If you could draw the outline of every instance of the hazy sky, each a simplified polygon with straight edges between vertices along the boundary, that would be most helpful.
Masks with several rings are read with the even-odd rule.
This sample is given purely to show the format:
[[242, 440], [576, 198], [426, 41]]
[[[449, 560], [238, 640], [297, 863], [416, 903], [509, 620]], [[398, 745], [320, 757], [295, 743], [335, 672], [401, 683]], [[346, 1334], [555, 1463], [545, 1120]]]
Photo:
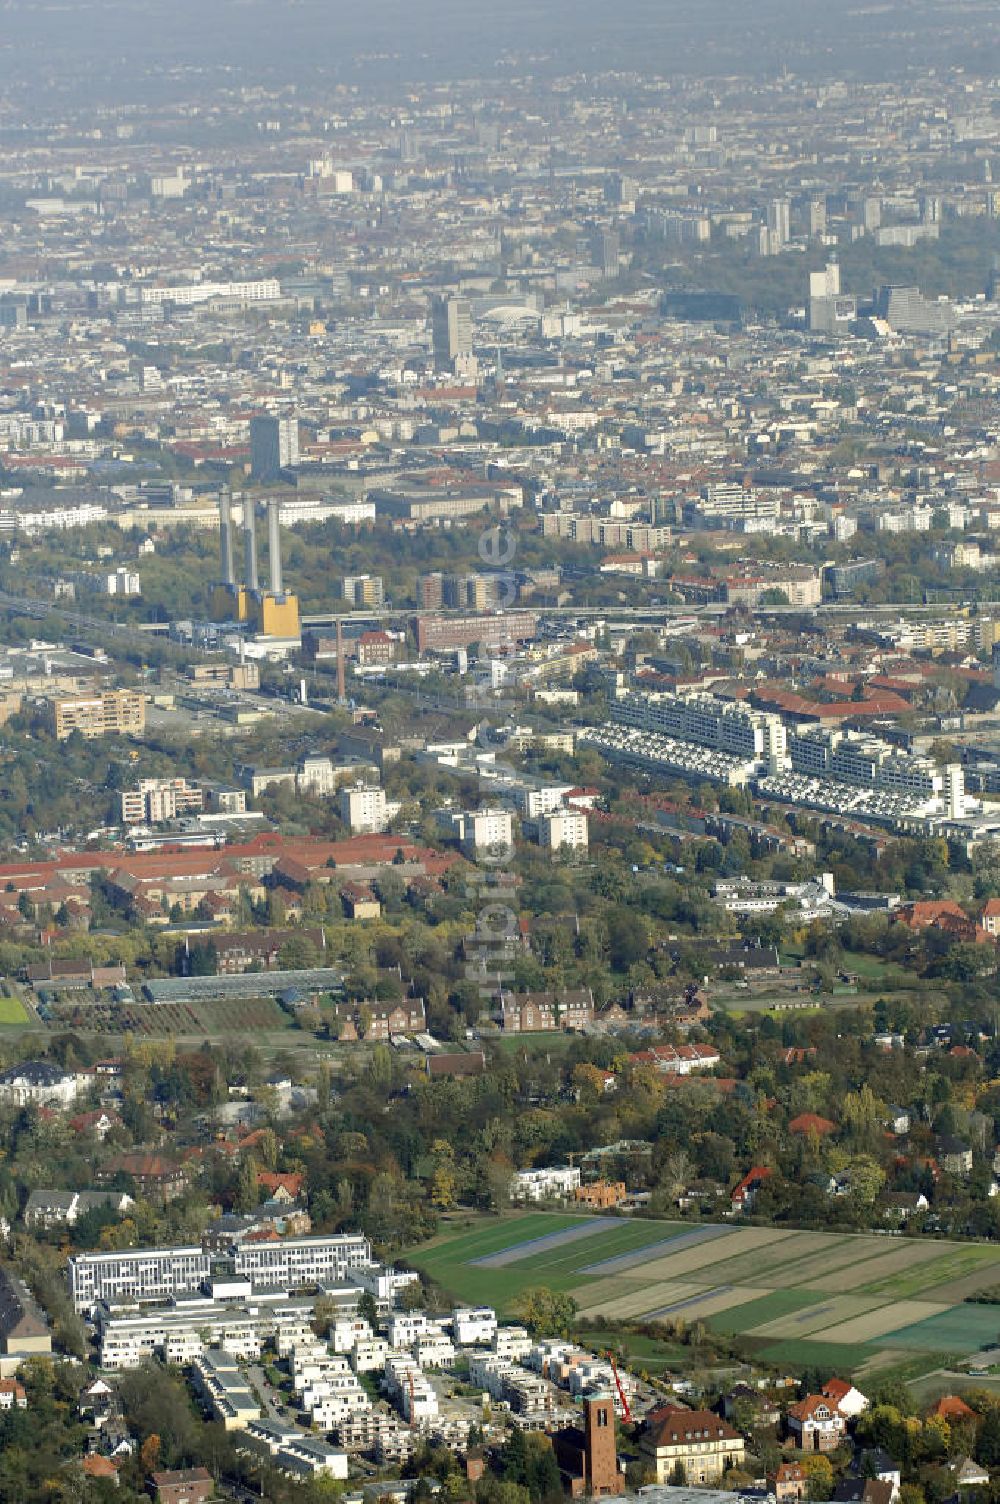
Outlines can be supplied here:
[[614, 67], [662, 73], [687, 72], [773, 74], [783, 65], [809, 75], [897, 74], [909, 64], [947, 63], [1000, 72], [1000, 5], [991, 0], [717, 0], [485, 0], [263, 0], [0, 0], [0, 89], [22, 86], [29, 78], [56, 79], [102, 95], [119, 88], [131, 95], [140, 78], [179, 65], [203, 64], [210, 72], [228, 66], [262, 79], [381, 73], [385, 78], [502, 74], [505, 59], [534, 53], [533, 68], [566, 72]]

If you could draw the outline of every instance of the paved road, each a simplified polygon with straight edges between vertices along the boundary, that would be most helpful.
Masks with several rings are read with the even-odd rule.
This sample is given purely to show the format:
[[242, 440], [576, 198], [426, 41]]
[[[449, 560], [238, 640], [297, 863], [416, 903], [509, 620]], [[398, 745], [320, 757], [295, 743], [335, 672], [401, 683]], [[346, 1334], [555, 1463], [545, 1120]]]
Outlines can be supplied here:
[[282, 1415], [274, 1398], [274, 1391], [262, 1366], [255, 1364], [250, 1364], [247, 1370], [251, 1385], [255, 1393], [263, 1402], [267, 1418], [274, 1421], [287, 1423], [287, 1418]]

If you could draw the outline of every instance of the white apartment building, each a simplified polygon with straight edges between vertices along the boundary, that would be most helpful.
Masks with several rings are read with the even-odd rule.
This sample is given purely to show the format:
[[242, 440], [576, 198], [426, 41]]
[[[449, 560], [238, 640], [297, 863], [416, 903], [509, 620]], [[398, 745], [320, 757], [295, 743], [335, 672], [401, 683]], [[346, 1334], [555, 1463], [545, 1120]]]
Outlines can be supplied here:
[[202, 788], [190, 785], [183, 776], [171, 779], [142, 779], [135, 788], [121, 791], [120, 798], [123, 823], [132, 824], [154, 823], [174, 819], [180, 814], [200, 813], [204, 806], [204, 792]]
[[139, 572], [122, 567], [104, 577], [104, 592], [109, 596], [136, 597], [141, 595], [141, 582]]
[[288, 1473], [310, 1476], [324, 1476], [346, 1481], [348, 1475], [348, 1457], [346, 1452], [330, 1447], [328, 1443], [282, 1422], [265, 1419], [250, 1419], [244, 1429], [245, 1440], [259, 1453], [266, 1453], [277, 1468]]
[[826, 777], [855, 785], [910, 795], [921, 801], [930, 801], [939, 797], [943, 786], [943, 776], [929, 759], [897, 748], [881, 739], [862, 733], [812, 726], [793, 733], [788, 740], [792, 770], [813, 777]]
[[178, 1247], [86, 1253], [70, 1258], [68, 1266], [69, 1290], [77, 1314], [90, 1314], [99, 1303], [107, 1305], [135, 1302], [163, 1301], [178, 1295], [197, 1292], [211, 1274], [211, 1258], [198, 1244]]
[[216, 299], [223, 299], [244, 303], [254, 303], [280, 300], [281, 295], [280, 282], [274, 278], [255, 281], [231, 282], [213, 282], [207, 281], [184, 285], [168, 286], [144, 286], [138, 289], [139, 299], [143, 304], [159, 304], [171, 302], [178, 306], [192, 306]]
[[515, 1173], [512, 1179], [510, 1192], [512, 1200], [537, 1202], [554, 1199], [565, 1199], [571, 1196], [581, 1183], [580, 1167], [558, 1166], [547, 1168], [522, 1170]]
[[406, 1288], [419, 1282], [419, 1275], [416, 1271], [395, 1269], [376, 1263], [359, 1265], [351, 1270], [348, 1277], [350, 1282], [371, 1293], [377, 1302], [390, 1302]]
[[460, 1346], [492, 1344], [498, 1328], [498, 1323], [495, 1309], [488, 1307], [456, 1308], [452, 1314], [451, 1325], [456, 1344]]
[[449, 1369], [454, 1366], [456, 1355], [455, 1344], [441, 1332], [429, 1332], [417, 1338], [412, 1347], [414, 1359], [421, 1368], [442, 1368]]
[[545, 849], [556, 851], [562, 849], [587, 851], [589, 843], [589, 831], [587, 815], [583, 812], [560, 809], [541, 816], [538, 821], [539, 845]]
[[432, 1323], [424, 1311], [396, 1311], [390, 1315], [387, 1326], [386, 1334], [391, 1347], [400, 1349], [408, 1347], [419, 1337], [424, 1335], [430, 1331], [439, 1329], [436, 1323]]
[[492, 1351], [497, 1357], [520, 1363], [531, 1350], [532, 1340], [524, 1326], [505, 1326], [497, 1328], [492, 1345]]
[[404, 1420], [410, 1424], [418, 1426], [428, 1424], [437, 1419], [439, 1412], [438, 1395], [415, 1361], [411, 1357], [395, 1355], [387, 1359], [385, 1367], [385, 1376], [390, 1397], [397, 1406]]
[[382, 1337], [372, 1336], [368, 1338], [358, 1338], [351, 1351], [350, 1358], [352, 1368], [356, 1374], [382, 1370], [391, 1350], [389, 1343]]
[[529, 819], [536, 819], [561, 807], [567, 794], [571, 792], [572, 785], [544, 785], [536, 788], [518, 787], [515, 791], [515, 800], [521, 813]]
[[513, 847], [513, 817], [509, 811], [501, 809], [489, 809], [464, 813], [459, 817], [460, 844], [464, 853], [471, 857], [495, 851], [510, 852]]
[[345, 1282], [350, 1270], [371, 1262], [371, 1245], [364, 1236], [346, 1234], [337, 1236], [310, 1236], [282, 1239], [275, 1244], [239, 1244], [231, 1255], [234, 1274], [250, 1279], [258, 1287], [292, 1289], [313, 1284], [325, 1285]]
[[[113, 1305], [125, 1302], [149, 1302], [197, 1292], [212, 1273], [212, 1257], [198, 1245], [181, 1247], [80, 1254], [70, 1259], [68, 1269], [70, 1291], [77, 1313], [90, 1313], [97, 1304]], [[369, 1240], [359, 1235], [288, 1237], [275, 1243], [238, 1245], [224, 1257], [228, 1276], [251, 1282], [257, 1289], [286, 1290], [304, 1286], [344, 1283], [350, 1271], [372, 1261]]]
[[[295, 1325], [303, 1314], [302, 1305], [275, 1307], [265, 1306], [253, 1311], [243, 1307], [227, 1306], [213, 1308], [209, 1302], [197, 1301], [174, 1307], [138, 1313], [112, 1313], [103, 1308], [98, 1314], [100, 1367], [118, 1371], [138, 1367], [154, 1356], [183, 1367], [209, 1347], [217, 1347], [246, 1362], [258, 1358], [266, 1340], [279, 1334], [284, 1326]], [[312, 1309], [308, 1302], [305, 1313]]]
[[328, 1335], [333, 1352], [339, 1354], [350, 1354], [356, 1343], [370, 1340], [373, 1335], [372, 1328], [366, 1319], [358, 1317], [344, 1317], [335, 1319], [330, 1325]]
[[348, 826], [352, 834], [380, 833], [386, 830], [388, 822], [385, 791], [379, 787], [356, 786], [341, 790], [339, 798], [339, 812], [342, 819]]
[[710, 694], [632, 693], [611, 705], [611, 716], [613, 722], [712, 748], [727, 754], [767, 763], [772, 770], [784, 767], [787, 761], [787, 735], [784, 723], [779, 715], [756, 711], [741, 704], [732, 703]]

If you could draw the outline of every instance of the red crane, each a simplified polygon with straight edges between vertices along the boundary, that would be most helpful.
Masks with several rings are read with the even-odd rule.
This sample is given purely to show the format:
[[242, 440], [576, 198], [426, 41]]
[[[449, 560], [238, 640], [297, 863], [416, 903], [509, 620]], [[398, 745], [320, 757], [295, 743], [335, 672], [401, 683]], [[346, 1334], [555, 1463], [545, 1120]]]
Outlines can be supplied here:
[[632, 1420], [632, 1415], [629, 1404], [618, 1370], [613, 1352], [609, 1350], [606, 1354], [610, 1364], [621, 1403], [624, 1420], [629, 1424]]

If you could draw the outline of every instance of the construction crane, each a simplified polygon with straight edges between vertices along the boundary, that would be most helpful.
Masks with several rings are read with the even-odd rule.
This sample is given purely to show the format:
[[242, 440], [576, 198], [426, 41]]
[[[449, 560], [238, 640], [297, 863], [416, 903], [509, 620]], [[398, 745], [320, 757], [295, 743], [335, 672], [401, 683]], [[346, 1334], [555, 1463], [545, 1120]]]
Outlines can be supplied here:
[[407, 1375], [408, 1379], [409, 1397], [409, 1422], [411, 1429], [416, 1428], [415, 1411], [414, 1382], [412, 1369], [409, 1369]]
[[633, 1418], [629, 1404], [618, 1370], [613, 1351], [607, 1350], [607, 1357], [610, 1363], [622, 1409], [623, 1417], [626, 1423], [631, 1423]]

